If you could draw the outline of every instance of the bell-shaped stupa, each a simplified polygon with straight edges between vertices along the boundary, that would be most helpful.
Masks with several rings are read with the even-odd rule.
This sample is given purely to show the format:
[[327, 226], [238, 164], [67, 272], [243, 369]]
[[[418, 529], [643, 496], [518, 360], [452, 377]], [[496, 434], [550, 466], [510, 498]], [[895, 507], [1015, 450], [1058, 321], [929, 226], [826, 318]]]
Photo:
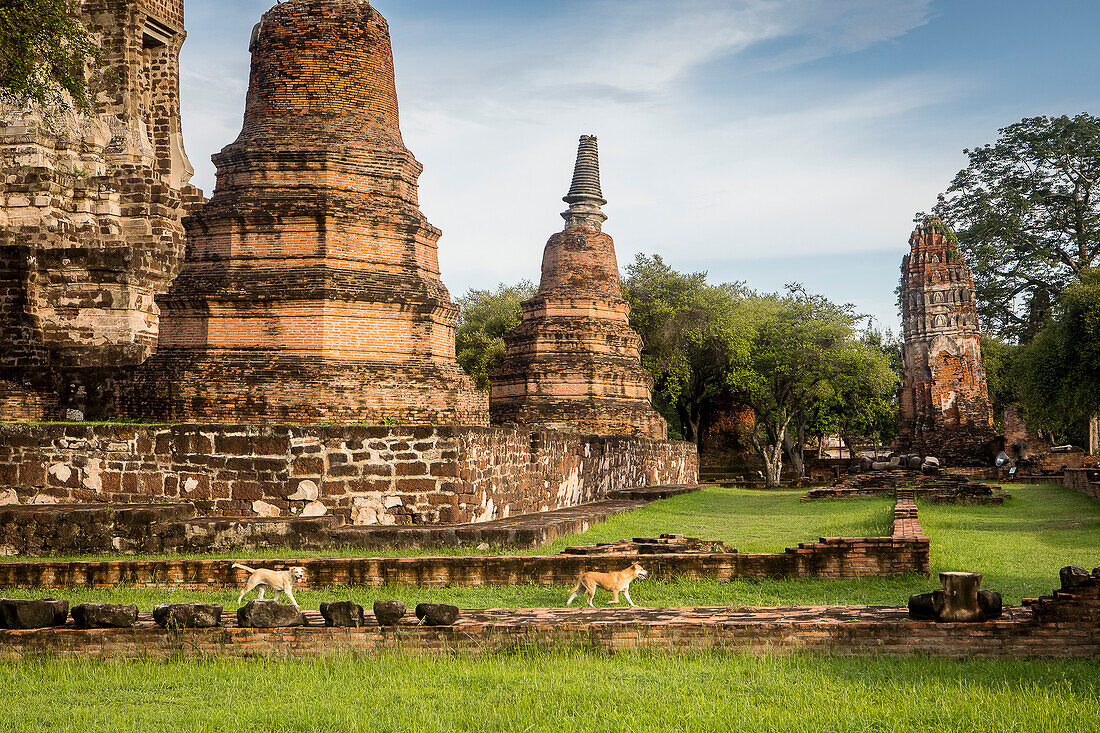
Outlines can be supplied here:
[[600, 230], [606, 217], [600, 208], [605, 204], [600, 185], [597, 142], [594, 136], [581, 136], [570, 192], [562, 199], [569, 204], [563, 231], [553, 235], [545, 246], [540, 287], [535, 296], [522, 304], [522, 323], [505, 336], [506, 359], [491, 377], [490, 411], [494, 424], [552, 425], [579, 433], [641, 436], [665, 440], [666, 424], [650, 403], [652, 379], [640, 363], [641, 339], [628, 323], [629, 306], [622, 296], [613, 239]]
[[218, 180], [210, 202], [185, 223], [189, 239], [186, 261], [167, 295], [157, 298], [162, 312], [158, 352], [145, 373], [157, 376], [166, 418], [223, 421], [320, 420], [487, 424], [487, 403], [455, 361], [454, 329], [457, 309], [440, 279], [436, 243], [441, 233], [419, 211], [416, 184], [422, 168], [401, 140], [388, 23], [366, 0], [290, 0], [268, 10], [254, 29], [251, 42], [252, 64], [243, 128], [237, 140], [214, 156]]

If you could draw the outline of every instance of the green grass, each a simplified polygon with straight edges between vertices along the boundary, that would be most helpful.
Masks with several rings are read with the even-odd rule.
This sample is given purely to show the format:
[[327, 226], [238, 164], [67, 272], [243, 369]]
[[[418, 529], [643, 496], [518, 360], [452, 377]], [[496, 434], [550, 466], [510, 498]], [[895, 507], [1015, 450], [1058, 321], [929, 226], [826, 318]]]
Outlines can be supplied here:
[[608, 655], [593, 652], [559, 651], [501, 654], [484, 657], [403, 658], [395, 656], [302, 660], [116, 661], [41, 660], [0, 664], [0, 684], [5, 702], [0, 731], [274, 731], [541, 731], [598, 733], [604, 731], [838, 732], [843, 731], [1100, 731], [1100, 663], [1093, 661], [1018, 661], [750, 656], [717, 653], [670, 655], [639, 653]]
[[[1100, 502], [1058, 485], [1009, 486], [1014, 498], [999, 506], [920, 505], [921, 524], [931, 540], [933, 574], [946, 570], [966, 570], [984, 573], [983, 587], [1001, 592], [1006, 603], [1018, 603], [1022, 598], [1048, 594], [1058, 583], [1058, 568], [1071, 563], [1090, 568], [1100, 564]], [[883, 534], [888, 524], [889, 499], [798, 502], [799, 492], [714, 488], [656, 503], [629, 514], [619, 515], [581, 535], [563, 538], [542, 551], [553, 551], [561, 547], [675, 531], [724, 541], [745, 551], [776, 550], [801, 540], [831, 535]], [[912, 575], [903, 577], [838, 580], [713, 580], [643, 581], [633, 585], [632, 596], [637, 604], [650, 606], [725, 605], [812, 605], [845, 604], [904, 605], [909, 595], [935, 588], [936, 579]], [[316, 609], [322, 600], [349, 599], [368, 607], [377, 599], [396, 598], [411, 606], [422, 601], [449, 602], [464, 608], [561, 606], [569, 589], [525, 584], [516, 586], [423, 588], [406, 587], [302, 589], [296, 596], [303, 607]], [[53, 595], [78, 603], [84, 601], [135, 603], [144, 611], [158, 603], [200, 600], [235, 607], [236, 593], [229, 589], [203, 592], [121, 586], [107, 589], [0, 589], [0, 595], [27, 597]], [[609, 596], [600, 593], [596, 603], [604, 603]], [[281, 556], [298, 556], [291, 550]]]
[[[257, 550], [238, 550], [201, 554], [145, 555], [140, 556], [113, 554], [64, 556], [40, 558], [49, 560], [166, 559], [191, 559], [285, 558], [496, 554], [537, 555], [556, 554], [566, 547], [616, 541], [636, 537], [655, 537], [662, 533], [678, 533], [710, 540], [721, 540], [742, 552], [773, 552], [824, 536], [854, 536], [881, 535], [889, 531], [894, 499], [885, 497], [839, 501], [798, 502], [804, 490], [782, 490], [766, 491], [716, 487], [706, 487], [700, 491], [655, 502], [637, 510], [616, 515], [582, 533], [563, 536], [539, 548], [521, 550], [493, 546], [487, 551], [471, 546], [434, 548], [423, 550], [398, 549], [382, 550], [355, 548], [315, 551], [284, 548]], [[25, 558], [3, 557], [0, 562], [20, 561]]]

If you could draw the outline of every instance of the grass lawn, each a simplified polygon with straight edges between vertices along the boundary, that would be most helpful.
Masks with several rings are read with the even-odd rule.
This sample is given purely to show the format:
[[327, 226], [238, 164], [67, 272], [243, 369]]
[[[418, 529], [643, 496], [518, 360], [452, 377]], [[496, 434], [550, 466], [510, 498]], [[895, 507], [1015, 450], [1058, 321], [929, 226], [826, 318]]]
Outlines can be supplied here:
[[793, 732], [885, 731], [1100, 731], [1100, 661], [1017, 661], [749, 656], [722, 653], [667, 655], [637, 653], [609, 655], [575, 651], [517, 653], [480, 658], [344, 658], [288, 661], [250, 660], [92, 662], [47, 660], [0, 664], [0, 686], [6, 699], [0, 730], [101, 731], [488, 731], [743, 731]]
[[[1090, 568], [1100, 564], [1100, 502], [1058, 485], [1009, 486], [1013, 498], [1001, 506], [920, 505], [921, 524], [931, 539], [933, 573], [951, 569], [983, 572], [983, 587], [1001, 592], [1007, 604], [1048, 593], [1058, 584], [1057, 569], [1071, 563]], [[743, 551], [772, 551], [819, 536], [881, 534], [888, 528], [891, 498], [799, 503], [800, 492], [711, 488], [697, 493], [679, 496], [612, 519], [586, 533], [562, 539], [542, 551], [556, 551], [562, 547], [673, 531], [726, 541]], [[660, 606], [711, 605], [815, 605], [838, 604], [904, 605], [909, 595], [936, 587], [936, 580], [915, 575], [897, 578], [716, 581], [712, 580], [644, 581], [633, 585], [632, 596], [639, 605]], [[420, 588], [408, 587], [303, 589], [296, 594], [302, 607], [317, 609], [322, 600], [349, 599], [368, 607], [377, 599], [398, 598], [410, 606], [423, 601], [449, 602], [464, 608], [557, 606], [563, 604], [568, 588], [525, 586]], [[135, 603], [144, 611], [158, 603], [200, 600], [235, 608], [236, 592], [229, 589], [205, 592], [119, 587], [102, 589], [0, 589], [0, 595], [25, 597], [55, 595], [77, 603], [84, 601]], [[600, 592], [596, 603], [606, 602], [608, 596]], [[297, 556], [292, 550], [274, 555]]]

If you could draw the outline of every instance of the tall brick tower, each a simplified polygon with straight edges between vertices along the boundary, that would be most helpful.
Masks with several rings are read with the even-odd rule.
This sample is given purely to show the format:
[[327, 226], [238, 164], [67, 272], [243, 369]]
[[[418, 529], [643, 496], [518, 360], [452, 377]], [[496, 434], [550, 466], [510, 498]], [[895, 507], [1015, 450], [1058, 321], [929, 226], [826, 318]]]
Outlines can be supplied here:
[[564, 201], [569, 204], [563, 231], [553, 235], [545, 246], [540, 287], [535, 296], [522, 304], [522, 323], [505, 336], [506, 359], [491, 377], [490, 410], [493, 422], [527, 424], [564, 423], [572, 432], [633, 435], [659, 439], [667, 438], [666, 422], [650, 405], [652, 379], [640, 363], [641, 338], [628, 324], [629, 307], [622, 296], [613, 239], [600, 229], [607, 217], [603, 214], [596, 137], [581, 136], [572, 183]]
[[900, 295], [903, 325], [903, 384], [900, 395], [900, 442], [905, 448], [946, 458], [949, 462], [964, 463], [985, 459], [985, 445], [993, 436], [994, 431], [985, 373], [981, 361], [979, 324], [971, 275], [955, 245], [954, 233], [937, 218], [929, 218], [916, 228], [910, 239], [911, 253], [903, 259]]
[[156, 345], [159, 314], [153, 296], [166, 290], [184, 251], [183, 215], [187, 204], [202, 197], [188, 182], [193, 172], [183, 148], [178, 91], [178, 56], [184, 40], [183, 0], [83, 0], [81, 19], [98, 38], [106, 58], [89, 79], [93, 109], [86, 113], [65, 109], [17, 108], [0, 103], [0, 341], [0, 419], [39, 419], [63, 417], [67, 406], [94, 411], [122, 367], [140, 364]]
[[417, 180], [422, 168], [404, 144], [400, 133], [390, 40], [386, 20], [364, 0], [289, 0], [267, 11], [255, 28], [250, 46], [252, 62], [242, 133], [214, 158], [218, 179], [210, 202], [187, 221], [187, 258], [168, 294], [157, 299], [163, 315], [158, 351], [144, 370], [163, 402], [151, 410], [171, 419], [234, 421], [382, 421], [488, 424], [487, 403], [454, 359], [454, 327], [457, 310], [439, 276], [436, 242], [441, 234], [418, 209]]

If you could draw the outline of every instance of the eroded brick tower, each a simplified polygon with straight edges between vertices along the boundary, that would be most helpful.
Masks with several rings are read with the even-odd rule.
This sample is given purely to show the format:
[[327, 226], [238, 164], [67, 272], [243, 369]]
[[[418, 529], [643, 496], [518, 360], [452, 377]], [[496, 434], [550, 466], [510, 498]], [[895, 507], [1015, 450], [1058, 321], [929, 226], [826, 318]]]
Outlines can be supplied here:
[[993, 436], [992, 412], [988, 396], [986, 378], [981, 361], [979, 325], [971, 274], [956, 247], [953, 232], [938, 219], [929, 218], [916, 228], [910, 239], [911, 252], [903, 259], [900, 293], [903, 327], [903, 379], [899, 410], [900, 443], [907, 449], [942, 457], [951, 462], [962, 463], [985, 459], [986, 444]]
[[422, 168], [401, 140], [388, 26], [366, 0], [290, 0], [267, 11], [255, 28], [251, 42], [252, 64], [242, 133], [216, 156], [217, 183], [210, 202], [187, 221], [188, 249], [185, 263], [167, 295], [159, 298], [163, 322], [157, 353], [144, 370], [162, 404], [144, 408], [168, 418], [229, 421], [328, 420], [487, 424], [487, 403], [454, 359], [454, 326], [457, 309], [440, 279], [436, 243], [440, 234], [418, 209], [417, 180]]
[[187, 184], [193, 172], [183, 148], [178, 91], [178, 57], [184, 38], [183, 0], [83, 0], [82, 19], [99, 40], [106, 58], [89, 79], [92, 109], [86, 114], [61, 109], [17, 108], [0, 104], [0, 341], [0, 420], [62, 418], [66, 407], [95, 411], [108, 401], [120, 368], [140, 364], [156, 346], [159, 315], [153, 296], [166, 290], [184, 251], [184, 231], [180, 221], [188, 204], [201, 200], [201, 192]]
[[563, 200], [569, 204], [563, 231], [553, 235], [545, 246], [540, 286], [535, 296], [522, 304], [522, 323], [505, 336], [506, 359], [491, 377], [490, 411], [494, 424], [557, 424], [579, 433], [636, 435], [659, 439], [667, 438], [666, 421], [651, 407], [651, 379], [640, 362], [641, 339], [628, 323], [629, 306], [622, 296], [613, 239], [600, 229], [606, 218], [600, 207], [606, 203], [601, 193], [596, 137], [581, 136], [571, 188]]

